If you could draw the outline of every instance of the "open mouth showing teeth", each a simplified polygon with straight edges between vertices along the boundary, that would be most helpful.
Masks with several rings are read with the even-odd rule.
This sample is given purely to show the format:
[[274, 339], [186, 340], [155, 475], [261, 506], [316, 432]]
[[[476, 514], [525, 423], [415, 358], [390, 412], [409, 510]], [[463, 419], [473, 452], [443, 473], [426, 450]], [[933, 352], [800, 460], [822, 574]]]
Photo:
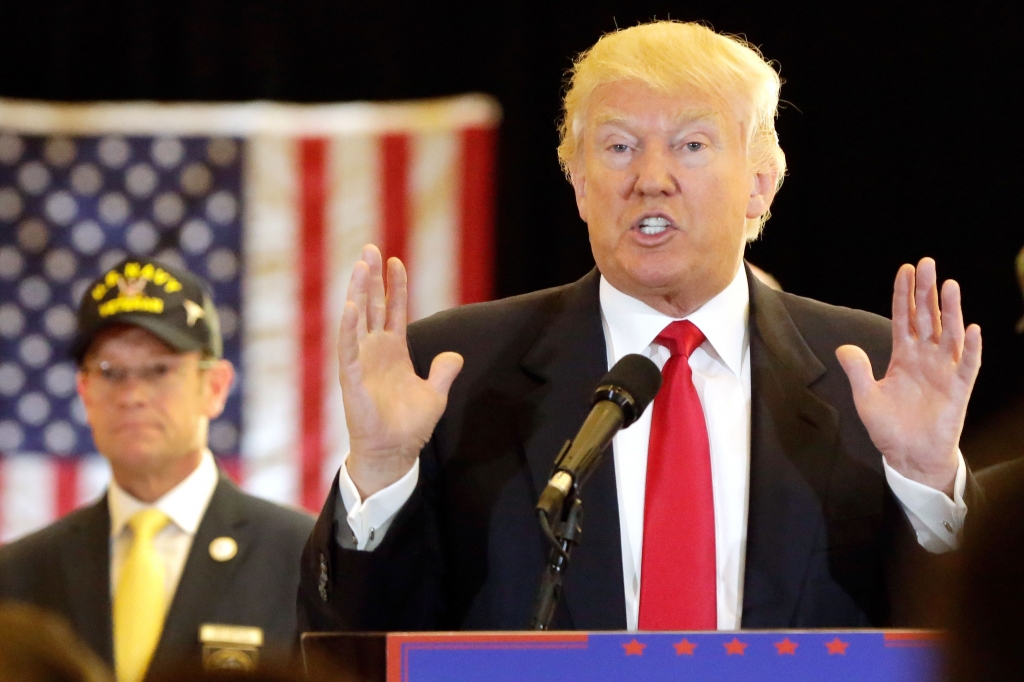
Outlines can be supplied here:
[[657, 235], [669, 229], [670, 223], [668, 219], [661, 217], [649, 217], [641, 220], [638, 227], [640, 232], [645, 235]]

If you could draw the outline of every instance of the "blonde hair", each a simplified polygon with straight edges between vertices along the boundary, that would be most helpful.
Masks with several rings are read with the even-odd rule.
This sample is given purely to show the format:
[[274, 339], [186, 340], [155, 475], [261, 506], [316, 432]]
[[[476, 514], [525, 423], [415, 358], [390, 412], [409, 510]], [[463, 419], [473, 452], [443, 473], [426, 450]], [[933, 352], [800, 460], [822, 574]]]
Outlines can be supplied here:
[[[602, 84], [624, 80], [637, 81], [665, 94], [690, 89], [712, 96], [726, 105], [745, 107], [736, 112], [749, 117], [748, 158], [756, 172], [777, 172], [776, 191], [781, 185], [786, 169], [785, 156], [779, 145], [775, 128], [781, 80], [772, 63], [765, 60], [758, 49], [739, 37], [719, 34], [701, 24], [672, 21], [657, 21], [605, 34], [589, 49], [579, 55], [571, 71], [563, 106], [558, 154], [563, 171], [570, 176], [579, 155], [588, 105], [595, 89]], [[762, 217], [746, 220], [747, 240], [755, 239], [769, 216], [767, 211]]]

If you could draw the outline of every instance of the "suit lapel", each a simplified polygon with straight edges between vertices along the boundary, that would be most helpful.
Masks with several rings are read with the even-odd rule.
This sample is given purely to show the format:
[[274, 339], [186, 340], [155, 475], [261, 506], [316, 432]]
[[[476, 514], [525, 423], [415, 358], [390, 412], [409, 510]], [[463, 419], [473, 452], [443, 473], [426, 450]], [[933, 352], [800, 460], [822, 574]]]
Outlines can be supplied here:
[[[198, 648], [198, 628], [200, 624], [213, 621], [216, 617], [217, 607], [226, 592], [238, 567], [243, 564], [252, 546], [251, 535], [254, 530], [245, 520], [239, 507], [241, 492], [222, 474], [195, 536], [166, 619], [160, 642], [154, 655], [152, 669], [157, 669], [161, 662], [172, 662], [180, 659], [180, 651]], [[211, 541], [222, 536], [229, 536], [237, 542], [238, 553], [229, 561], [217, 561], [212, 558], [209, 549]]]
[[67, 588], [68, 614], [74, 629], [99, 656], [109, 665], [113, 666], [113, 655], [110, 571], [110, 517], [105, 494], [97, 503], [76, 513], [67, 543], [58, 554]]
[[[555, 457], [565, 442], [573, 437], [589, 412], [593, 392], [602, 376], [607, 372], [607, 354], [600, 314], [598, 273], [596, 269], [567, 289], [556, 300], [541, 334], [523, 358], [521, 366], [538, 384], [527, 396], [527, 409], [520, 415], [524, 447], [538, 498], [549, 477]], [[569, 613], [572, 627], [588, 629], [621, 629], [625, 627], [624, 598], [621, 591], [622, 566], [618, 510], [613, 457], [608, 456], [596, 469], [583, 487], [583, 532], [581, 544], [575, 548], [564, 584], [564, 603]]]
[[825, 367], [809, 347], [790, 316], [779, 294], [764, 286], [748, 271], [750, 286], [751, 421], [751, 458], [742, 627], [784, 627], [792, 624], [814, 548], [824, 534], [825, 497], [836, 454], [839, 421], [836, 411], [808, 388], [825, 373]]

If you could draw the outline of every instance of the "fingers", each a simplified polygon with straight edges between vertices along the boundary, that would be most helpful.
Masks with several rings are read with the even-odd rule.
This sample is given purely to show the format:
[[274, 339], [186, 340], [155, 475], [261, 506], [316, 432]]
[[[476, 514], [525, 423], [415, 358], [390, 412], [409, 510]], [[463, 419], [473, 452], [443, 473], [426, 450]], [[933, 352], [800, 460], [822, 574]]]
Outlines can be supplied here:
[[404, 336], [406, 329], [408, 314], [408, 302], [407, 273], [403, 263], [397, 258], [390, 258], [387, 264], [388, 284], [385, 329]]
[[366, 310], [368, 294], [367, 290], [369, 275], [369, 267], [365, 261], [359, 261], [354, 265], [346, 296], [346, 309], [349, 303], [353, 304], [357, 314], [354, 330], [358, 338], [362, 338], [367, 334], [366, 315]]
[[973, 386], [981, 366], [982, 342], [980, 326], [972, 324], [966, 329], [963, 346], [963, 354], [957, 369], [959, 377], [966, 382], [969, 386]]
[[952, 358], [955, 363], [960, 360], [964, 343], [965, 333], [961, 302], [960, 289], [958, 283], [953, 280], [948, 280], [942, 284], [941, 297], [942, 306], [941, 319], [941, 331], [940, 344], [943, 348]]
[[368, 267], [369, 274], [367, 286], [368, 292], [366, 312], [367, 325], [368, 331], [376, 331], [383, 328], [385, 321], [385, 289], [383, 277], [382, 258], [380, 251], [375, 245], [369, 244], [363, 247], [362, 258]]
[[346, 369], [357, 362], [359, 355], [359, 336], [357, 329], [360, 319], [359, 312], [355, 303], [351, 301], [346, 301], [343, 310], [340, 327], [338, 344], [339, 366], [343, 377], [346, 373]]
[[930, 339], [938, 343], [941, 334], [940, 313], [938, 301], [937, 279], [934, 259], [926, 257], [921, 259], [916, 270], [914, 298], [915, 308], [914, 324], [919, 339]]
[[913, 339], [913, 324], [911, 320], [913, 313], [913, 297], [914, 267], [909, 264], [904, 264], [899, 269], [895, 281], [892, 308], [893, 336], [894, 346], [903, 343], [910, 343]]
[[852, 345], [843, 345], [836, 350], [836, 355], [851, 384], [853, 394], [855, 401], [859, 400], [871, 390], [875, 384], [873, 373], [869, 358], [863, 349]]
[[427, 381], [440, 395], [447, 396], [452, 383], [463, 367], [464, 359], [460, 354], [452, 352], [443, 352], [433, 359]]

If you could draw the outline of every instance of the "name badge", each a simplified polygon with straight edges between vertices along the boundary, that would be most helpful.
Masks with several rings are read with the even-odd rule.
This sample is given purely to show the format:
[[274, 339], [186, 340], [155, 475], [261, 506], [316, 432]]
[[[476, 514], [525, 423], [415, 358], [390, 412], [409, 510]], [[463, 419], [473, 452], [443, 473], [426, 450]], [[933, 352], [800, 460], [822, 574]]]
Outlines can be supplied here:
[[203, 647], [202, 659], [204, 670], [223, 670], [252, 671], [256, 669], [259, 659], [259, 651], [264, 642], [263, 630], [258, 627], [229, 625], [225, 624], [201, 624], [199, 631], [199, 639]]

